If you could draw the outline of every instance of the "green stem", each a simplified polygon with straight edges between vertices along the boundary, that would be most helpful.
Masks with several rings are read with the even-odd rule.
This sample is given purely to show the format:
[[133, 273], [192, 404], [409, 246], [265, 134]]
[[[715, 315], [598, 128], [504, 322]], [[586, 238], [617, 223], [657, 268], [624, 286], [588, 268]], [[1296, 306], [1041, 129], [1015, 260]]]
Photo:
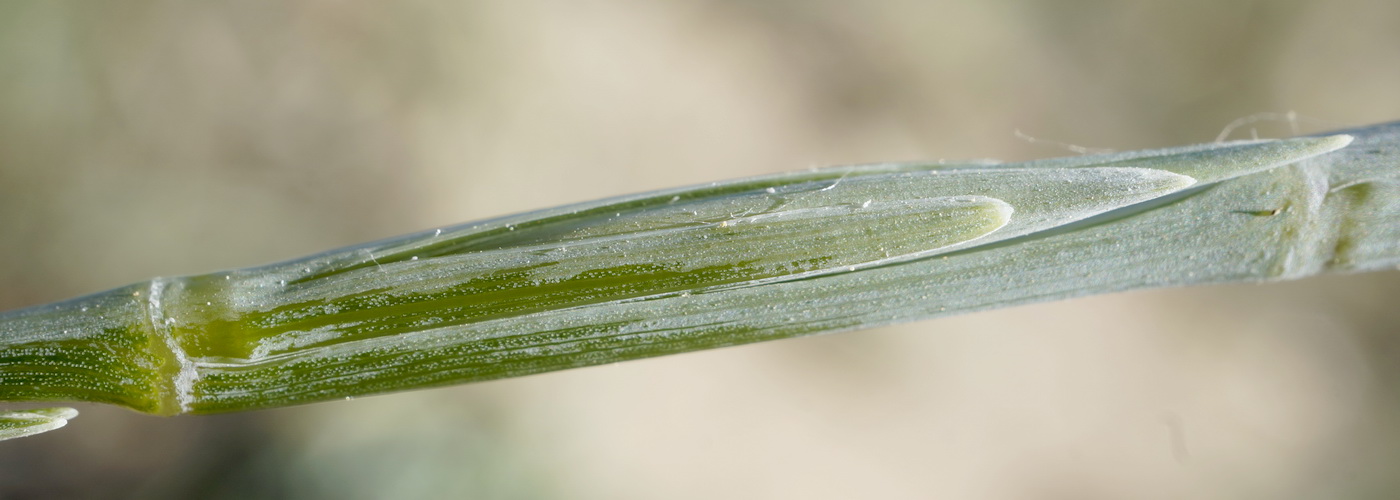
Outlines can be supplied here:
[[115, 404], [145, 412], [165, 414], [174, 413], [168, 402], [168, 380], [164, 375], [171, 364], [158, 346], [163, 341], [152, 335], [147, 296], [149, 286], [133, 285], [62, 302], [14, 311], [0, 315], [0, 393], [9, 401], [70, 400]]
[[1139, 288], [1297, 278], [1323, 273], [1391, 269], [1400, 261], [1400, 123], [1349, 131], [1357, 140], [1344, 136], [1208, 145], [1048, 160], [1011, 165], [883, 165], [782, 175], [666, 191], [554, 209], [349, 248], [275, 265], [183, 278], [164, 278], [66, 302], [0, 314], [0, 399], [101, 401], [155, 414], [206, 413], [274, 407], [384, 392], [500, 378], [767, 340], [868, 327], [998, 307]]

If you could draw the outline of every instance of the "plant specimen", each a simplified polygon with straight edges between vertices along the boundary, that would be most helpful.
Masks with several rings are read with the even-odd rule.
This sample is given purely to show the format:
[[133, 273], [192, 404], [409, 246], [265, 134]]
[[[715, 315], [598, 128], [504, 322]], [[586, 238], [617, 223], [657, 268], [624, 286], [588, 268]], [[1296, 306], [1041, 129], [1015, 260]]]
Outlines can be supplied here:
[[[862, 328], [963, 312], [1137, 288], [1298, 278], [1321, 273], [1390, 269], [1400, 265], [1400, 124], [1387, 124], [1316, 137], [1223, 143], [1002, 164], [873, 164], [759, 177], [590, 202], [414, 234], [267, 266], [151, 281], [0, 316], [0, 401], [71, 400], [107, 403], [159, 415], [240, 411], [514, 376], [774, 339]], [[0, 440], [57, 428], [76, 413], [62, 408], [0, 414]]]

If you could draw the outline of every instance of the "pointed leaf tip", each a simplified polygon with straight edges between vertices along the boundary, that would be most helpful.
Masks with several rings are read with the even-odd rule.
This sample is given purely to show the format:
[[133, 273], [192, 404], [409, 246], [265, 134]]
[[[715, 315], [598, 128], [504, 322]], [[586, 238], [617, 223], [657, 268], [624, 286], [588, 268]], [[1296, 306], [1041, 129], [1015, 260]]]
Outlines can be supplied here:
[[[1120, 160], [1112, 155], [1096, 157], [1081, 157], [1081, 164], [1063, 166], [1088, 167], [1108, 166], [1144, 168], [1170, 171], [1195, 178], [1199, 184], [1210, 184], [1260, 172], [1287, 165], [1344, 148], [1354, 140], [1352, 136], [1343, 134], [1318, 137], [1301, 137], [1277, 140], [1247, 141], [1230, 142], [1184, 148], [1161, 150], [1144, 155]], [[1062, 164], [1062, 160], [1048, 162], [1046, 166]]]
[[1355, 140], [1354, 136], [1347, 134], [1336, 134], [1338, 135], [1324, 136], [1319, 138], [1318, 144], [1325, 149], [1318, 154], [1337, 150], [1345, 147], [1349, 145]]
[[24, 437], [57, 429], [66, 425], [67, 421], [77, 416], [79, 412], [75, 409], [63, 407], [20, 410], [0, 412], [0, 440], [4, 440]]

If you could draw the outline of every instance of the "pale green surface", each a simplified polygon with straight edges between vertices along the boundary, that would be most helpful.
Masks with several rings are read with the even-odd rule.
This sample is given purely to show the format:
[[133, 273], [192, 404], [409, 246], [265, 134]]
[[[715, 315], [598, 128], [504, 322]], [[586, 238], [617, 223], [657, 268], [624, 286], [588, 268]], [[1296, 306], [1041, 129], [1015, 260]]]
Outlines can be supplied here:
[[67, 421], [77, 416], [78, 412], [71, 408], [57, 407], [25, 410], [7, 411], [0, 412], [0, 440], [5, 440], [33, 435], [57, 429], [66, 425]]
[[[1352, 136], [1336, 136], [1219, 144], [1000, 165], [896, 165], [838, 168], [681, 188], [547, 210], [373, 243], [270, 266], [183, 278], [164, 278], [64, 303], [9, 313], [0, 358], [6, 398], [14, 400], [68, 398], [115, 403], [154, 413], [207, 413], [265, 408], [422, 387], [492, 379], [773, 339], [858, 328], [1014, 304], [1141, 287], [1299, 277], [1329, 270], [1355, 271], [1395, 265], [1397, 250], [1385, 231], [1353, 231], [1356, 223], [1388, 224], [1389, 199], [1344, 197], [1328, 206], [1331, 192], [1393, 188], [1394, 163], [1353, 170], [1341, 152], [1335, 161], [1309, 161], [1347, 146]], [[1345, 184], [1337, 188], [1316, 184], [1329, 176]]]
[[[1072, 2], [542, 1], [122, 2], [15, 0], [1, 17], [0, 168], [0, 310], [27, 307], [148, 279], [258, 264], [426, 228], [626, 193], [851, 162], [990, 157], [1015, 161], [1072, 154], [1056, 143], [1125, 150], [1209, 142], [1237, 118], [1273, 116], [1232, 130], [1227, 139], [1287, 137], [1396, 119], [1399, 94], [1400, 3], [1386, 0], [1290, 1]], [[1400, 443], [1395, 338], [1400, 271], [1288, 282], [1136, 292], [1002, 309], [878, 329], [327, 404], [199, 418], [158, 418], [104, 405], [82, 405], [77, 427], [0, 445], [0, 496], [7, 498], [504, 498], [691, 499], [1155, 498], [1237, 499], [1390, 498], [1399, 489]], [[1179, 415], [1188, 456], [1174, 462], [1159, 413]]]

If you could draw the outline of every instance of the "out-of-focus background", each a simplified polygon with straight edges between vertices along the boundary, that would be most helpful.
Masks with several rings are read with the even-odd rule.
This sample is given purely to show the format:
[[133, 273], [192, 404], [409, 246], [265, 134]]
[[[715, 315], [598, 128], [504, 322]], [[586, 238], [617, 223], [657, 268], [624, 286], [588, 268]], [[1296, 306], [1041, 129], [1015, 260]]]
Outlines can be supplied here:
[[[1142, 2], [719, 0], [305, 1], [301, 2], [1, 0], [0, 5], [0, 309], [20, 308], [151, 278], [260, 264], [414, 230], [630, 192], [817, 166], [889, 160], [994, 158], [1016, 160], [1072, 154], [1068, 146], [1133, 149], [1212, 141], [1237, 118], [1258, 117], [1231, 137], [1280, 136], [1400, 119], [1400, 3], [1387, 0]], [[1139, 292], [1017, 308], [848, 334], [770, 343], [464, 386], [246, 414], [162, 419], [91, 404], [64, 430], [0, 444], [0, 498], [542, 498], [594, 499], [829, 498], [1215, 498], [1248, 499], [1392, 497], [1400, 492], [1400, 274], [1393, 272], [1268, 285]]]

